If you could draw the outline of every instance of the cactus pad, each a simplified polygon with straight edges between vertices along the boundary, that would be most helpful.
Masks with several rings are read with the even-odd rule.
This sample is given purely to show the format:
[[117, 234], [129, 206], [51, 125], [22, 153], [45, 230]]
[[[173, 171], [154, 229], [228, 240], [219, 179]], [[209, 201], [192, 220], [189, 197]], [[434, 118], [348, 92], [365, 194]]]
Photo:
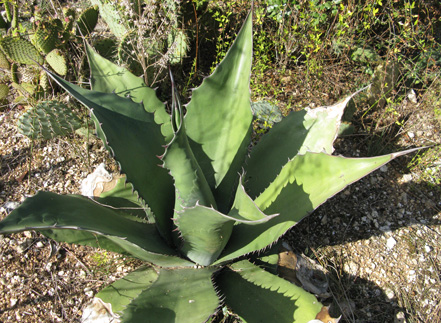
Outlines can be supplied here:
[[39, 82], [40, 86], [42, 89], [42, 90], [46, 91], [48, 90], [50, 86], [49, 79], [47, 74], [43, 69], [40, 73], [40, 77]]
[[251, 107], [253, 112], [254, 117], [261, 126], [265, 124], [272, 126], [273, 124], [281, 121], [283, 116], [281, 112], [278, 107], [270, 103], [265, 101], [258, 102], [252, 103]]
[[6, 69], [10, 69], [11, 67], [10, 63], [7, 58], [5, 54], [0, 49], [0, 68]]
[[116, 1], [91, 0], [91, 3], [98, 6], [100, 14], [104, 21], [105, 21], [111, 32], [117, 39], [121, 40], [128, 32], [128, 30], [124, 23], [126, 19], [123, 15], [121, 10], [119, 9]]
[[77, 36], [86, 36], [90, 34], [92, 32], [96, 25], [98, 21], [98, 8], [99, 7], [95, 6], [87, 9], [81, 14], [77, 21]]
[[2, 100], [7, 97], [7, 96], [9, 92], [9, 88], [7, 84], [0, 84], [0, 100]]
[[66, 60], [62, 53], [57, 49], [53, 49], [46, 57], [46, 61], [56, 73], [60, 75], [66, 75], [67, 73], [67, 67]]
[[188, 42], [188, 38], [185, 33], [181, 30], [177, 30], [174, 35], [170, 34], [168, 39], [169, 51], [169, 58], [170, 64], [177, 64], [181, 62], [183, 58], [187, 55], [189, 48]]
[[34, 95], [36, 90], [36, 86], [35, 85], [31, 83], [25, 82], [20, 83], [20, 84], [13, 82], [12, 85], [12, 87], [16, 89], [22, 96], [27, 97], [30, 95]]
[[140, 75], [144, 72], [141, 64], [137, 58], [137, 49], [135, 44], [136, 40], [136, 32], [132, 31], [125, 35], [119, 44], [118, 49], [118, 58], [132, 73], [136, 75]]
[[30, 66], [18, 66], [17, 70], [19, 83], [25, 82], [26, 83], [33, 83], [37, 78], [39, 74], [39, 70]]
[[71, 8], [68, 8], [63, 11], [66, 23], [63, 31], [69, 33], [71, 30], [72, 32], [73, 25], [76, 15], [76, 14], [75, 10]]
[[18, 68], [17, 64], [13, 63], [11, 66], [11, 76], [12, 82], [17, 83], [19, 83], [19, 79]]
[[31, 40], [37, 49], [46, 54], [47, 54], [58, 46], [59, 46], [61, 42], [59, 37], [60, 27], [56, 21], [48, 22], [50, 21], [45, 21], [40, 24], [37, 28], [34, 35], [32, 36]]
[[43, 64], [43, 58], [35, 47], [32, 43], [25, 39], [17, 37], [8, 37], [10, 36], [0, 39], [0, 46], [8, 57], [13, 61], [17, 63], [30, 65], [38, 63], [39, 64]]
[[117, 45], [116, 41], [110, 38], [105, 38], [99, 40], [95, 42], [94, 47], [97, 52], [102, 56], [105, 58], [110, 59], [116, 56], [117, 50], [118, 45]]
[[72, 111], [68, 106], [58, 101], [44, 101], [39, 103], [34, 107], [31, 108], [20, 117], [18, 123], [18, 128], [21, 133], [33, 139], [50, 139], [56, 136], [69, 134], [81, 127], [81, 121]]

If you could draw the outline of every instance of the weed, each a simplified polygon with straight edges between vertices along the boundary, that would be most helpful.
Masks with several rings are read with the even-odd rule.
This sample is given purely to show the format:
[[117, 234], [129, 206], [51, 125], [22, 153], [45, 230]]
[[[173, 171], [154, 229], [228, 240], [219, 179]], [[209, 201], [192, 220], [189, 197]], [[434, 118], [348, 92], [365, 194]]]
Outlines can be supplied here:
[[411, 171], [416, 172], [421, 175], [420, 176], [419, 180], [424, 182], [430, 185], [434, 188], [440, 187], [441, 183], [441, 146], [437, 146], [418, 153], [418, 154], [414, 156], [410, 163], [408, 165]]

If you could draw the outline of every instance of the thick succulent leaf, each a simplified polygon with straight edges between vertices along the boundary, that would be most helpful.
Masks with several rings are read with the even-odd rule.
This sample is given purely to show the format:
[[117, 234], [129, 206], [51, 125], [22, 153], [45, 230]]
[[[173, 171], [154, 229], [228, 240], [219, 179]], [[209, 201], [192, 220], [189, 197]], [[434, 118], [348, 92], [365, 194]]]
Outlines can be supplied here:
[[280, 122], [274, 125], [270, 131], [262, 137], [262, 138], [253, 149], [246, 163], [246, 187], [251, 197], [255, 198], [274, 180], [288, 160], [299, 154], [305, 154], [307, 151], [316, 153], [325, 152], [331, 155], [334, 150], [333, 143], [336, 138], [344, 110], [347, 104], [356, 92], [341, 102], [331, 106], [292, 112]]
[[108, 94], [84, 89], [66, 81], [52, 73], [48, 72], [61, 86], [89, 109], [98, 122], [95, 122], [96, 128], [102, 130], [97, 133], [105, 136], [100, 138], [110, 146], [123, 171], [136, 190], [148, 205], [154, 214], [158, 228], [163, 236], [168, 240], [171, 227], [172, 208], [174, 197], [173, 182], [166, 169], [159, 167], [160, 161], [157, 156], [163, 153], [164, 139], [160, 131], [160, 127], [153, 119], [153, 114], [145, 111], [140, 104], [114, 94]]
[[[242, 144], [238, 150], [239, 152], [233, 160], [229, 170], [220, 184], [213, 192], [215, 198], [217, 202], [218, 210], [224, 213], [228, 213], [230, 211], [233, 202], [235, 198], [235, 191], [230, 188], [235, 187], [239, 184], [239, 173], [243, 171], [244, 163], [245, 159], [241, 152], [247, 152], [250, 144], [250, 135], [247, 134], [242, 142]], [[252, 123], [250, 125], [248, 133], [251, 134], [252, 130]]]
[[91, 73], [91, 86], [93, 90], [100, 92], [110, 93], [114, 92], [119, 95], [125, 97], [130, 96], [133, 101], [143, 104], [146, 111], [154, 113], [155, 115], [154, 119], [157, 124], [161, 125], [161, 130], [167, 143], [173, 138], [173, 133], [170, 122], [170, 117], [165, 109], [165, 105], [157, 98], [155, 90], [147, 87], [142, 78], [138, 77], [131, 73], [125, 68], [116, 65], [101, 56], [88, 44], [86, 44], [86, 50], [89, 62]]
[[255, 201], [256, 205], [267, 214], [279, 213], [278, 216], [264, 223], [252, 226], [241, 224], [235, 226], [229, 241], [217, 263], [219, 263], [236, 258], [248, 253], [260, 250], [277, 241], [280, 236], [332, 196], [339, 192], [349, 185], [385, 164], [396, 157], [414, 151], [410, 150], [404, 152], [369, 158], [347, 158], [319, 153], [309, 153], [297, 156], [287, 163], [277, 177], [269, 186]]
[[191, 260], [201, 265], [207, 266], [214, 262], [225, 246], [231, 234], [234, 223], [234, 220], [225, 216], [214, 209], [198, 205], [196, 207], [183, 210], [179, 215], [178, 219], [175, 221], [178, 229], [183, 240], [181, 251]]
[[216, 283], [220, 290], [221, 294], [225, 296], [225, 303], [246, 322], [307, 322], [314, 319], [321, 310], [322, 306], [314, 296], [301, 288], [254, 265], [247, 260], [243, 260], [231, 265], [229, 269], [222, 271], [216, 278]]
[[[222, 181], [234, 182], [240, 172], [247, 150], [247, 146], [250, 141], [250, 126], [252, 119], [249, 84], [252, 58], [252, 17], [250, 13], [234, 43], [223, 60], [211, 76], [205, 79], [199, 88], [193, 90], [192, 99], [188, 105], [185, 120], [190, 143], [198, 161], [212, 189], [219, 186]], [[223, 191], [229, 195], [225, 198], [230, 198], [231, 192]]]
[[[130, 183], [125, 183], [125, 177], [118, 179], [116, 186], [111, 190], [101, 194], [102, 198], [94, 198], [95, 202], [104, 206], [111, 208], [121, 216], [125, 217], [131, 220], [145, 222], [146, 218], [145, 208], [138, 201], [138, 197], [134, 192]], [[104, 236], [95, 234], [91, 232], [72, 229], [54, 230], [48, 229], [50, 230], [38, 230], [44, 235], [54, 240], [75, 244], [85, 245], [131, 256], [127, 251]]]
[[236, 191], [236, 193], [233, 205], [228, 215], [238, 219], [245, 219], [252, 222], [249, 224], [256, 224], [265, 222], [277, 215], [277, 214], [269, 216], [262, 212], [251, 198], [246, 192], [242, 182], [242, 176]]
[[228, 241], [235, 223], [244, 223], [248, 225], [254, 225], [268, 221], [268, 220], [275, 216], [266, 216], [262, 218], [250, 220], [240, 216], [240, 214], [235, 212], [231, 215], [225, 215], [214, 209], [199, 205], [192, 208], [187, 208], [180, 212], [175, 223], [182, 239], [181, 251], [190, 259], [198, 264], [206, 266], [211, 264], [216, 260]]
[[[111, 241], [111, 246], [118, 246], [135, 257], [164, 266], [189, 266], [193, 264], [176, 256], [176, 251], [170, 248], [159, 235], [155, 225], [134, 221], [120, 215], [114, 210], [103, 206], [88, 198], [77, 195], [59, 195], [47, 192], [39, 192], [33, 197], [27, 199], [16, 209], [0, 223], [0, 233], [10, 233], [28, 230], [35, 230], [45, 232], [61, 231], [57, 237], [62, 239], [64, 230], [68, 233], [67, 237], [74, 240], [82, 237], [73, 235], [72, 230], [79, 230], [92, 234], [101, 235]], [[83, 235], [82, 238], [90, 241], [91, 235]], [[81, 241], [71, 241], [67, 241], [81, 243]], [[105, 249], [106, 245], [103, 241], [104, 247]]]
[[39, 228], [38, 231], [47, 237], [52, 239], [56, 241], [69, 243], [71, 244], [84, 245], [109, 251], [133, 257], [133, 255], [127, 252], [124, 248], [108, 239], [106, 236], [96, 234], [96, 233], [86, 231], [82, 231], [75, 229], [53, 229], [55, 230], [50, 229], [44, 230]]
[[284, 241], [281, 239], [263, 251], [250, 254], [248, 260], [254, 264], [277, 276], [278, 272], [279, 254], [282, 249], [287, 249], [283, 247]]
[[203, 173], [190, 147], [185, 130], [185, 124], [182, 122], [171, 143], [167, 146], [166, 151], [163, 157], [164, 166], [169, 169], [174, 181], [176, 192], [176, 196], [175, 213], [186, 207], [190, 207], [194, 206], [198, 203], [202, 205], [216, 207], [215, 199]]
[[122, 317], [122, 322], [133, 323], [138, 322], [142, 323], [173, 322], [188, 323], [206, 322], [211, 315], [219, 305], [219, 300], [211, 281], [211, 276], [214, 269], [207, 267], [195, 269], [160, 269], [158, 278], [148, 289], [144, 291], [128, 305]]
[[134, 191], [132, 184], [126, 182], [126, 177], [124, 176], [117, 179], [114, 187], [110, 190], [101, 193], [96, 201], [99, 203], [112, 208], [116, 211], [120, 212], [122, 216], [127, 216], [129, 214], [144, 220], [148, 220], [146, 213], [150, 212], [146, 206], [145, 206]]
[[110, 303], [112, 306], [112, 310], [114, 313], [121, 312], [125, 309], [127, 305], [143, 291], [149, 288], [152, 284], [158, 278], [158, 274], [154, 268], [150, 266], [143, 266], [132, 272], [101, 290], [101, 291], [94, 296], [99, 298], [106, 303]]

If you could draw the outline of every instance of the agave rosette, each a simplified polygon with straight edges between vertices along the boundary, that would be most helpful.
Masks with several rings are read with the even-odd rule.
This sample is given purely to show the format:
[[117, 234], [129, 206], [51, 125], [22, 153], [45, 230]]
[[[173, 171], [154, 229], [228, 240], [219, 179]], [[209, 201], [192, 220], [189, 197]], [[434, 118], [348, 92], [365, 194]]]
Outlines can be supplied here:
[[249, 85], [252, 56], [252, 19], [249, 15], [230, 50], [215, 71], [194, 90], [185, 115], [174, 87], [172, 116], [168, 115], [164, 105], [141, 79], [101, 57], [87, 45], [87, 50], [91, 71], [91, 90], [84, 89], [48, 72], [64, 89], [89, 108], [99, 136], [118, 162], [128, 182], [120, 181], [116, 188], [97, 199], [74, 195], [59, 195], [47, 192], [40, 192], [28, 199], [0, 223], [0, 234], [33, 229], [59, 241], [93, 246], [128, 255], [146, 261], [145, 265], [103, 289], [96, 296], [111, 304], [113, 311], [120, 314], [122, 322], [205, 322], [222, 304], [226, 304], [246, 322], [307, 322], [315, 319], [322, 307], [314, 295], [264, 269], [255, 263], [274, 265], [277, 261], [277, 252], [269, 251], [264, 258], [258, 258], [289, 229], [327, 200], [350, 184], [385, 164], [402, 153], [392, 154], [371, 158], [347, 158], [331, 155], [343, 112], [350, 97], [333, 106], [292, 112], [276, 125], [249, 151], [253, 121]]

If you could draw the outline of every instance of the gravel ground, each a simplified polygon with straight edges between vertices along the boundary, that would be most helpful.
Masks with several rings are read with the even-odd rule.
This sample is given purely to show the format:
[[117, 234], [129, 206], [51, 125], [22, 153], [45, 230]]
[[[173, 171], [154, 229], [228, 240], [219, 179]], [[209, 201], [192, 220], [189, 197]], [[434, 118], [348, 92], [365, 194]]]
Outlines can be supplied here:
[[[441, 274], [440, 211], [441, 207], [440, 188], [420, 180], [421, 171], [411, 172], [402, 167], [411, 159], [403, 157], [354, 184], [333, 198], [286, 234], [286, 239], [294, 250], [316, 259], [325, 268], [332, 297], [323, 301], [336, 304], [343, 314], [342, 322], [439, 322], [441, 317]], [[0, 236], [0, 255], [2, 263], [0, 277], [0, 322], [79, 322], [83, 307], [103, 285], [115, 280], [136, 267], [138, 263], [110, 253], [85, 247], [56, 243], [34, 232]], [[102, 147], [101, 142], [93, 138], [85, 145], [85, 138], [78, 136], [33, 142], [16, 132], [15, 123], [22, 110], [17, 107], [0, 112], [1, 131], [0, 218], [4, 218], [11, 209], [40, 189], [61, 193], [79, 193], [80, 183], [97, 165], [104, 162], [110, 172], [116, 172], [117, 168]], [[424, 115], [413, 113], [404, 130], [394, 141], [394, 151], [423, 145], [429, 140], [434, 143], [440, 142], [439, 126]], [[356, 135], [337, 140], [336, 153], [348, 156], [363, 156], [368, 154], [368, 145]]]

